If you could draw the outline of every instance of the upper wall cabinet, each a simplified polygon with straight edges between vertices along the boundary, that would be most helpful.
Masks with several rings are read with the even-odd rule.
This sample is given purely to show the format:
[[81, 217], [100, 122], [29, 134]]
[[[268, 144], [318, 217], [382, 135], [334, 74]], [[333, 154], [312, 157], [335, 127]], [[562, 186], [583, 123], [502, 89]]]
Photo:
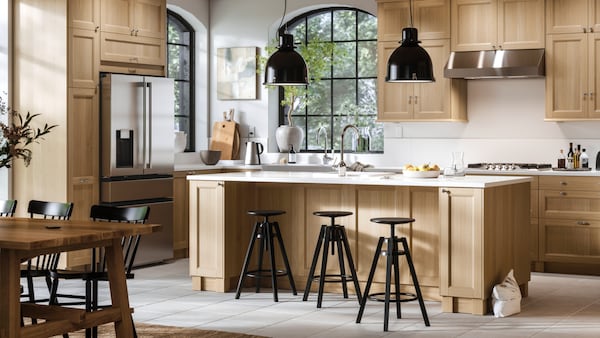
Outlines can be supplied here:
[[[445, 39], [450, 38], [450, 1], [446, 0], [417, 0], [413, 2], [413, 26], [418, 29], [418, 35], [419, 39]], [[410, 27], [410, 2], [406, 0], [378, 0], [378, 41], [392, 41], [399, 42], [402, 38], [402, 29], [406, 27]]]
[[100, 67], [101, 71], [163, 76], [166, 63], [166, 0], [103, 0], [101, 4]]
[[600, 0], [548, 0], [546, 7], [546, 34], [578, 33], [600, 32]]
[[471, 51], [505, 49], [517, 49], [544, 48], [544, 0], [457, 0], [451, 2], [451, 38], [453, 51]]
[[100, 1], [80, 0], [69, 0], [68, 7], [68, 22], [69, 28], [82, 29], [98, 31], [100, 27]]
[[103, 0], [101, 3], [101, 16], [102, 24], [101, 28], [103, 32], [117, 33], [126, 35], [148, 37], [164, 39], [166, 34], [165, 30], [166, 24], [166, 4], [164, 0]]

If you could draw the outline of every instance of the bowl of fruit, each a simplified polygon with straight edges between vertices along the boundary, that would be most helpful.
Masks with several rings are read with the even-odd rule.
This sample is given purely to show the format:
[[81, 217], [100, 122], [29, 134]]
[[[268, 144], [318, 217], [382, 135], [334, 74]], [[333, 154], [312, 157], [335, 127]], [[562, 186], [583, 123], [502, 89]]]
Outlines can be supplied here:
[[431, 165], [429, 163], [416, 166], [410, 164], [404, 165], [402, 173], [405, 177], [412, 178], [437, 178], [440, 174], [440, 169], [437, 164]]

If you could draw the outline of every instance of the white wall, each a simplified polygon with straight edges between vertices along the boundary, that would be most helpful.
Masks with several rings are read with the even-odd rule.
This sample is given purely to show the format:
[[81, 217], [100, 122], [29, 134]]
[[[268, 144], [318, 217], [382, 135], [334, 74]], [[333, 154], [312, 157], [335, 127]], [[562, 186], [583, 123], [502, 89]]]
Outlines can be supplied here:
[[[8, 57], [9, 39], [8, 41], [9, 27], [9, 0], [0, 0], [0, 95], [7, 101], [7, 97], [3, 94], [8, 92], [9, 74]], [[9, 191], [9, 183], [8, 178], [9, 170], [5, 169], [0, 169], [0, 199], [7, 199]], [[2, 116], [3, 121], [6, 121], [6, 116]]]
[[[570, 141], [582, 144], [590, 156], [590, 162], [595, 163], [596, 154], [600, 149], [600, 122], [544, 122], [545, 93], [544, 79], [504, 79], [500, 80], [470, 80], [468, 84], [468, 123], [386, 123], [385, 128], [385, 150], [383, 155], [350, 155], [346, 162], [358, 161], [383, 166], [397, 166], [409, 163], [433, 162], [443, 166], [450, 164], [450, 152], [459, 150], [465, 152], [465, 162], [542, 162], [555, 164], [560, 148], [567, 148]], [[209, 73], [203, 78], [198, 78], [199, 84], [207, 80], [209, 84], [208, 111], [210, 115], [209, 127], [214, 122], [222, 119], [222, 112], [234, 108], [236, 112], [236, 119], [242, 126], [242, 137], [246, 135], [248, 126], [256, 127], [256, 137], [269, 142], [271, 152], [275, 149], [273, 137], [277, 122], [277, 98], [260, 85], [258, 100], [232, 101], [218, 100], [216, 96], [216, 49], [222, 47], [238, 47], [255, 46], [261, 49], [274, 37], [283, 13], [283, 0], [219, 0], [209, 2], [210, 21], [202, 11], [202, 21], [209, 26]], [[376, 2], [361, 0], [339, 0], [325, 4], [315, 0], [288, 0], [286, 21], [307, 10], [334, 5], [350, 5], [376, 14]], [[194, 2], [169, 0], [194, 13], [190, 8]], [[299, 154], [299, 161], [317, 161], [318, 156]], [[263, 158], [265, 162], [278, 160], [279, 154], [271, 153]]]

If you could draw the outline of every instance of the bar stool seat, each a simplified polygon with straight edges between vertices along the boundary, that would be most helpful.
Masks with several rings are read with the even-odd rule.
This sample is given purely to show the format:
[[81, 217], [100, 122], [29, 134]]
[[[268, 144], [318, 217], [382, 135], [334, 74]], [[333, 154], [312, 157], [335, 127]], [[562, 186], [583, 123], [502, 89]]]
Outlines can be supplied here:
[[[377, 246], [367, 282], [361, 302], [359, 311], [356, 322], [360, 324], [365, 307], [367, 298], [373, 300], [382, 301], [385, 303], [384, 312], [384, 331], [388, 331], [389, 311], [389, 303], [392, 302], [396, 303], [396, 308], [397, 318], [401, 318], [401, 303], [411, 301], [418, 300], [423, 318], [426, 326], [430, 326], [429, 320], [411, 256], [407, 241], [405, 237], [397, 237], [395, 234], [395, 226], [398, 224], [405, 224], [414, 222], [414, 218], [398, 217], [382, 217], [370, 219], [372, 223], [390, 225], [390, 237], [380, 237]], [[386, 275], [385, 292], [375, 293], [369, 294], [378, 260], [381, 255], [386, 256]], [[415, 290], [415, 293], [400, 292], [398, 256], [404, 255], [407, 261]], [[391, 274], [393, 269], [394, 275], [394, 289], [392, 294], [391, 285]], [[382, 247], [385, 241], [388, 248], [382, 251]], [[402, 250], [398, 250], [398, 243], [402, 243]], [[393, 293], [393, 299], [390, 297]], [[380, 296], [384, 296], [382, 300]]]
[[[262, 278], [270, 278], [272, 286], [274, 302], [278, 302], [278, 294], [277, 277], [287, 276], [294, 295], [298, 295], [296, 289], [284, 244], [281, 235], [279, 224], [277, 221], [270, 221], [269, 217], [285, 214], [284, 210], [250, 210], [246, 213], [250, 215], [263, 217], [263, 221], [254, 223], [253, 231], [244, 261], [241, 274], [237, 286], [235, 299], [239, 299], [244, 281], [246, 277], [256, 278], [256, 293], [260, 293], [260, 283]], [[250, 261], [257, 240], [259, 241], [258, 266], [256, 270], [249, 270]], [[285, 269], [277, 269], [276, 264], [274, 250], [275, 252], [274, 239], [275, 237], [282, 256], [285, 267]], [[263, 269], [263, 256], [265, 252], [269, 252], [270, 269]]]
[[[324, 288], [324, 283], [342, 283], [343, 297], [348, 299], [348, 292], [347, 283], [351, 281], [354, 283], [355, 290], [359, 304], [361, 300], [361, 293], [356, 271], [350, 248], [344, 226], [335, 223], [336, 217], [345, 217], [353, 214], [352, 212], [344, 211], [315, 211], [313, 215], [330, 218], [330, 225], [324, 224], [321, 227], [308, 277], [303, 299], [303, 301], [307, 301], [313, 280], [318, 280], [319, 284], [317, 302], [317, 308], [321, 308]], [[331, 243], [331, 255], [335, 255], [337, 243], [337, 252], [340, 274], [327, 274], [326, 272], [329, 247]], [[322, 255], [320, 274], [315, 276], [315, 271], [318, 261], [319, 255]], [[348, 262], [349, 273], [346, 273], [344, 256]], [[321, 254], [321, 248], [323, 249]]]

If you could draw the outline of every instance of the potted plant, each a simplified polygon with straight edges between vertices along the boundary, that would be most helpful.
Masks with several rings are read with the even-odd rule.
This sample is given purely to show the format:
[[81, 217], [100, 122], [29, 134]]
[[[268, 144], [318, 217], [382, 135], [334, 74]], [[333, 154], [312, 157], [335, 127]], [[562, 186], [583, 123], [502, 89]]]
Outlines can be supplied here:
[[58, 125], [49, 125], [46, 123], [43, 128], [36, 128], [31, 125], [33, 120], [41, 114], [32, 114], [28, 112], [25, 116], [7, 106], [3, 98], [0, 95], [0, 116], [8, 115], [8, 122], [0, 121], [0, 168], [11, 168], [15, 159], [22, 159], [26, 167], [30, 165], [33, 155], [29, 145], [42, 139], [47, 134]]
[[[294, 125], [292, 117], [293, 113], [304, 109], [306, 105], [318, 98], [316, 95], [308, 95], [310, 89], [306, 86], [280, 86], [284, 92], [283, 97], [280, 103], [286, 113], [286, 123], [278, 127], [275, 134], [278, 147], [281, 152], [288, 152], [291, 144], [296, 151], [300, 149], [304, 136], [304, 130], [300, 127]], [[314, 38], [309, 44], [303, 43], [298, 46], [298, 51], [303, 57], [308, 66], [310, 81], [315, 82], [324, 77], [331, 68], [335, 46], [333, 42], [325, 42]], [[267, 54], [271, 55], [275, 50], [276, 43], [266, 47]], [[262, 56], [259, 63], [261, 67], [263, 71], [267, 58]], [[335, 50], [339, 54], [344, 52]]]

